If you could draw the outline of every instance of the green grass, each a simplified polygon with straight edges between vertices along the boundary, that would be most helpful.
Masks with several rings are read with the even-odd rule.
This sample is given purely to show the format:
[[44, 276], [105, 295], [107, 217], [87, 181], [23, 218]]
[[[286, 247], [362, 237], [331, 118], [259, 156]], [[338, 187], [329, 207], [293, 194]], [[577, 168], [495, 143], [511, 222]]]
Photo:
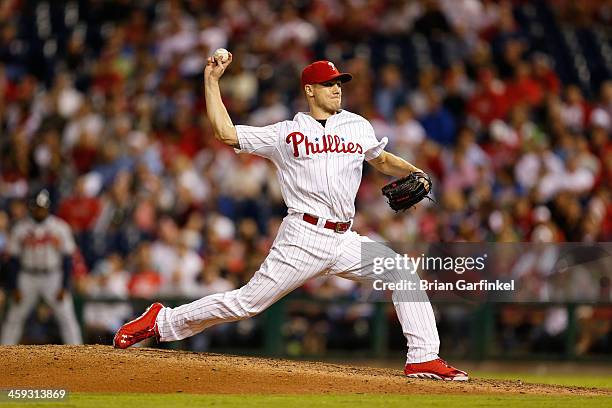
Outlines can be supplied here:
[[32, 405], [24, 403], [8, 404], [0, 403], [0, 407], [18, 407], [35, 406], [49, 408], [53, 407], [106, 408], [133, 407], [145, 406], [149, 408], [200, 407], [213, 407], [217, 408], [232, 407], [350, 407], [407, 407], [441, 407], [446, 408], [489, 407], [520, 408], [518, 407], [559, 408], [581, 406], [587, 408], [611, 407], [612, 397], [510, 396], [448, 395], [419, 395], [409, 396], [387, 395], [310, 395], [292, 396], [254, 395], [205, 395], [183, 394], [90, 394], [76, 393], [69, 396], [69, 402], [63, 404], [43, 403]]
[[595, 375], [591, 374], [587, 375], [573, 374], [535, 374], [480, 372], [477, 371], [469, 373], [476, 378], [484, 378], [504, 380], [520, 380], [526, 383], [553, 384], [557, 385], [604, 388], [612, 388], [612, 375]]

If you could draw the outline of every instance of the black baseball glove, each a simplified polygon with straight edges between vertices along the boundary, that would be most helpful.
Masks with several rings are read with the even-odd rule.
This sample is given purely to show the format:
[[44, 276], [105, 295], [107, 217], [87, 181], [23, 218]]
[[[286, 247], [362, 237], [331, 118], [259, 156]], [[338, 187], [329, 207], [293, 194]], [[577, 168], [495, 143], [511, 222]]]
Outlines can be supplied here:
[[412, 207], [425, 198], [432, 199], [429, 195], [432, 187], [432, 182], [429, 176], [422, 172], [417, 171], [412, 173], [407, 176], [389, 183], [382, 188], [382, 194], [386, 197], [391, 208], [397, 212], [405, 210]]

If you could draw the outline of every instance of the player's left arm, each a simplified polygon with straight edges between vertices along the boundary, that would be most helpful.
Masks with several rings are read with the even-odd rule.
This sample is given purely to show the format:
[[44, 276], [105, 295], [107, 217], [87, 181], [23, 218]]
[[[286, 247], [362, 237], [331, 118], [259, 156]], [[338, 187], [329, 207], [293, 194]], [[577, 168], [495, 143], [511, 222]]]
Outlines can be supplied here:
[[367, 162], [375, 168], [375, 169], [385, 174], [398, 178], [404, 177], [413, 172], [423, 172], [423, 171], [405, 160], [393, 154], [383, 150], [379, 156]]
[[62, 281], [62, 288], [64, 289], [68, 289], [70, 284], [70, 279], [72, 271], [73, 264], [72, 260], [72, 256], [64, 254], [62, 257], [62, 270], [63, 274]]
[[21, 242], [22, 230], [20, 224], [17, 224], [10, 233], [7, 248], [9, 257], [7, 267], [7, 288], [14, 293], [19, 289], [17, 285], [18, 277], [21, 267], [21, 262], [20, 255], [22, 252], [22, 246]]
[[73, 266], [73, 256], [76, 249], [76, 244], [70, 228], [67, 223], [63, 223], [61, 230], [62, 230], [62, 246], [61, 250], [62, 264], [63, 279], [62, 280], [62, 289], [67, 290], [70, 285], [70, 280], [72, 272]]

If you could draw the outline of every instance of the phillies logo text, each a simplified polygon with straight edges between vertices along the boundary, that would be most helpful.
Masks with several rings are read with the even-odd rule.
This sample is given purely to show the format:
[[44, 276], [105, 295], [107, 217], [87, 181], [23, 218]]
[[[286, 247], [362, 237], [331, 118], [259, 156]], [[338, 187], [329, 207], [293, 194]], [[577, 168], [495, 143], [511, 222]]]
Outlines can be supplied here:
[[[363, 149], [359, 143], [347, 142], [349, 143], [344, 143], [343, 139], [337, 135], [327, 135], [321, 137], [322, 143], [314, 143], [309, 140], [307, 136], [300, 132], [291, 132], [286, 138], [286, 144], [292, 144], [294, 157], [299, 157], [299, 152], [298, 147], [303, 143], [305, 147], [305, 155], [324, 153], [354, 153], [363, 154]], [[315, 140], [318, 142], [318, 138]]]

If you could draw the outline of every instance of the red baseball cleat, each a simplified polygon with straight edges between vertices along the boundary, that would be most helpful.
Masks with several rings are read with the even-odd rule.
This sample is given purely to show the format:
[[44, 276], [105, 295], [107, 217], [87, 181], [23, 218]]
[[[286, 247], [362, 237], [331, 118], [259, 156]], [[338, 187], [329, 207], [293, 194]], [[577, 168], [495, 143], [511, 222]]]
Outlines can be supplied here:
[[141, 341], [154, 336], [159, 337], [159, 336], [156, 324], [156, 318], [159, 312], [164, 306], [160, 303], [152, 303], [141, 316], [123, 325], [117, 332], [113, 340], [113, 344], [115, 348], [125, 349]]
[[439, 358], [431, 361], [420, 363], [406, 364], [404, 371], [405, 375], [412, 378], [422, 378], [452, 381], [466, 381], [469, 379], [468, 374], [449, 365], [442, 359]]

